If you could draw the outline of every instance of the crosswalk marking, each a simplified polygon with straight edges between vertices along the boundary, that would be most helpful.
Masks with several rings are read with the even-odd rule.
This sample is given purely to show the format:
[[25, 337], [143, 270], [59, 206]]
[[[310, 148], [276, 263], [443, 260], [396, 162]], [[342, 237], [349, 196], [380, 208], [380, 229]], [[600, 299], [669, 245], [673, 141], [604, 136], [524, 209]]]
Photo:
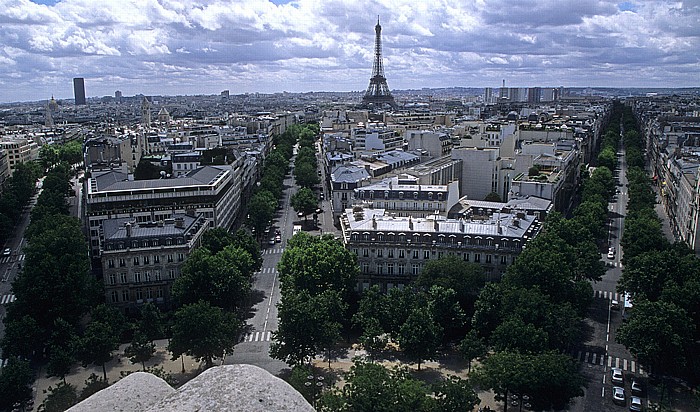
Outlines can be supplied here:
[[276, 247], [274, 248], [266, 249], [262, 251], [263, 256], [264, 255], [281, 253], [284, 251], [284, 247]]
[[[608, 356], [601, 352], [587, 351], [584, 352], [579, 350], [575, 353], [575, 358], [577, 361], [595, 365], [603, 366], [607, 364], [608, 368], [616, 367], [628, 372], [637, 374], [638, 375], [643, 375], [646, 373], [639, 364], [633, 360], [626, 359]], [[574, 356], [573, 351], [571, 356]]]
[[15, 301], [16, 298], [14, 294], [7, 294], [3, 295], [0, 301], [0, 304], [4, 305]]
[[616, 300], [620, 301], [622, 297], [620, 293], [616, 292], [597, 290], [595, 290], [593, 294], [594, 299], [595, 298], [600, 298], [608, 300]]
[[240, 341], [243, 342], [266, 342], [271, 340], [271, 331], [267, 331], [263, 332], [258, 331], [256, 332], [251, 332], [242, 337]]
[[[0, 258], [0, 263], [9, 263], [13, 258], [13, 256], [4, 256]], [[17, 261], [23, 261], [25, 257], [25, 255], [23, 254], [21, 254], [17, 256]]]
[[259, 271], [256, 273], [263, 274], [272, 274], [277, 272], [275, 267], [267, 267], [263, 268]]

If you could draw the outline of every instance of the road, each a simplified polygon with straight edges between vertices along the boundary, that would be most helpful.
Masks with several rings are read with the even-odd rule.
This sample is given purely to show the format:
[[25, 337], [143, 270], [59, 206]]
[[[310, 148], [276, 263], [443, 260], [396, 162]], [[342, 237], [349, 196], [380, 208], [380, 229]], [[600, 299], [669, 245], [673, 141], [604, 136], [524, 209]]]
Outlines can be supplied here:
[[[621, 148], [618, 154], [618, 169], [613, 172], [616, 180], [617, 193], [609, 205], [608, 246], [614, 247], [616, 252], [613, 259], [608, 259], [607, 250], [601, 252], [601, 259], [606, 262], [607, 270], [601, 281], [592, 283], [594, 291], [594, 300], [586, 320], [590, 339], [572, 354], [583, 364], [582, 373], [589, 381], [584, 398], [579, 398], [572, 406], [571, 411], [617, 411], [626, 409], [612, 402], [610, 371], [612, 367], [622, 368], [625, 376], [626, 395], [629, 400], [631, 378], [636, 377], [644, 382], [649, 372], [639, 365], [624, 346], [615, 342], [615, 335], [624, 315], [623, 297], [617, 291], [617, 285], [622, 273], [621, 258], [623, 254], [620, 244], [623, 232], [628, 197], [626, 172], [627, 168], [624, 148], [621, 141]], [[618, 300], [621, 306], [619, 310], [612, 309], [610, 304], [611, 300]]]
[[[270, 358], [269, 351], [273, 332], [277, 330], [278, 320], [277, 304], [280, 299], [280, 291], [277, 265], [280, 260], [288, 239], [292, 237], [294, 223], [299, 224], [299, 219], [290, 204], [290, 199], [297, 189], [292, 176], [288, 175], [284, 181], [284, 192], [272, 226], [280, 230], [282, 241], [271, 246], [268, 242], [270, 235], [263, 239], [262, 253], [263, 261], [262, 268], [256, 275], [253, 286], [254, 304], [246, 323], [246, 330], [241, 338], [241, 342], [236, 346], [233, 353], [226, 356], [223, 363], [228, 364], [252, 364], [260, 367], [275, 375], [290, 367], [283, 362]], [[327, 195], [321, 203], [322, 212], [318, 217], [318, 228], [310, 232], [311, 234], [334, 233], [335, 229], [332, 225], [332, 216]]]

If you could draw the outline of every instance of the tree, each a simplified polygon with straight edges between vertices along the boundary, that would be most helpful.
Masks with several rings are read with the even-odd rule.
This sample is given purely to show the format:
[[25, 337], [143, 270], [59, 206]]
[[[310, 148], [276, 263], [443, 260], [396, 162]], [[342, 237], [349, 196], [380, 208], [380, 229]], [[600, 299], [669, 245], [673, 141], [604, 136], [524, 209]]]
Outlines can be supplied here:
[[152, 358], [156, 350], [156, 346], [144, 333], [137, 331], [133, 337], [130, 345], [125, 348], [124, 355], [128, 357], [132, 364], [140, 363], [144, 372], [146, 370], [145, 363]]
[[415, 283], [419, 286], [427, 290], [434, 286], [439, 286], [454, 290], [461, 307], [468, 316], [473, 312], [473, 305], [476, 298], [484, 284], [485, 280], [484, 270], [480, 265], [464, 261], [452, 255], [450, 255], [434, 260], [429, 260], [421, 271]]
[[156, 305], [150, 302], [148, 302], [142, 306], [140, 311], [141, 317], [138, 325], [138, 329], [141, 333], [145, 334], [149, 341], [161, 338], [164, 333], [163, 315]]
[[118, 336], [109, 324], [97, 321], [89, 323], [82, 338], [80, 340], [80, 345], [79, 356], [84, 366], [91, 364], [102, 367], [104, 380], [107, 381], [105, 364], [112, 359], [112, 352], [117, 349], [119, 345]]
[[16, 402], [24, 405], [32, 398], [32, 384], [34, 379], [34, 375], [28, 361], [22, 360], [17, 357], [12, 356], [8, 358], [8, 363], [2, 370], [2, 374], [0, 374], [0, 408], [6, 410], [10, 410]]
[[688, 350], [692, 342], [695, 326], [692, 320], [684, 310], [671, 303], [659, 301], [655, 302], [641, 300], [635, 302], [627, 322], [623, 323], [618, 330], [616, 340], [626, 346], [638, 360], [640, 364], [646, 365], [656, 372], [665, 373], [673, 372], [686, 365]]
[[40, 161], [44, 170], [48, 170], [52, 168], [56, 164], [59, 162], [59, 153], [55, 146], [47, 144], [45, 144], [40, 147], [39, 154]]
[[278, 306], [278, 330], [272, 333], [273, 339], [270, 349], [270, 356], [294, 366], [309, 362], [317, 353], [325, 349], [330, 352], [331, 347], [340, 337], [341, 325], [339, 321], [343, 319], [347, 306], [340, 297], [339, 292], [332, 290], [327, 290], [315, 295], [306, 290], [289, 290], [284, 292]]
[[55, 388], [50, 386], [47, 391], [47, 396], [37, 410], [40, 412], [62, 412], [67, 410], [78, 402], [77, 388], [71, 384], [66, 384], [63, 382], [59, 382]]
[[259, 271], [262, 266], [262, 255], [260, 250], [260, 246], [250, 234], [243, 229], [239, 229], [234, 233], [232, 241], [233, 245], [242, 249], [246, 251], [250, 255], [254, 262], [255, 266], [255, 271]]
[[172, 295], [180, 305], [196, 303], [201, 300], [226, 310], [237, 310], [249, 296], [252, 286], [252, 270], [253, 262], [249, 255], [241, 249], [228, 246], [216, 255], [212, 256], [209, 250], [202, 248], [198, 249], [191, 254], [185, 262], [181, 270], [181, 274], [174, 283], [172, 289]]
[[383, 412], [404, 411], [427, 412], [432, 409], [432, 401], [427, 395], [429, 390], [423, 383], [411, 377], [405, 369], [396, 368], [390, 371], [382, 365], [355, 359], [353, 365], [345, 376], [345, 384], [342, 389], [334, 389], [321, 395], [320, 403], [320, 410], [327, 411], [352, 412]]
[[74, 326], [60, 318], [55, 320], [51, 333], [51, 337], [47, 347], [48, 351], [47, 376], [55, 376], [61, 379], [65, 382], [65, 377], [70, 371], [77, 360], [76, 358], [78, 341], [78, 337]]
[[472, 360], [479, 359], [486, 355], [488, 349], [485, 343], [477, 335], [475, 330], [471, 330], [463, 339], [460, 343], [458, 348], [461, 355], [468, 362], [468, 371], [471, 372]]
[[2, 352], [5, 357], [14, 356], [25, 358], [30, 358], [34, 352], [41, 349], [41, 339], [47, 332], [39, 327], [35, 319], [28, 315], [25, 315], [17, 319], [9, 318], [4, 318], [5, 328], [5, 332], [1, 342]]
[[488, 202], [502, 202], [502, 200], [499, 194], [495, 192], [490, 192], [485, 198], [484, 200]]
[[79, 400], [80, 401], [84, 400], [103, 389], [109, 387], [109, 383], [102, 379], [98, 377], [98, 375], [91, 373], [89, 377], [84, 381], [85, 385], [83, 389], [81, 390]]
[[306, 187], [302, 187], [295, 193], [291, 196], [290, 203], [294, 210], [298, 213], [300, 212], [304, 214], [304, 216], [314, 212], [318, 205], [318, 201], [312, 190]]
[[171, 339], [167, 348], [172, 354], [172, 360], [176, 359], [184, 353], [192, 356], [199, 361], [204, 360], [207, 367], [213, 366], [213, 358], [221, 357], [226, 353], [231, 353], [238, 340], [238, 336], [242, 328], [242, 322], [231, 313], [227, 312], [204, 301], [200, 301], [196, 303], [185, 305], [175, 312]]
[[450, 376], [432, 385], [435, 397], [435, 403], [434, 410], [444, 412], [454, 412], [471, 411], [476, 405], [480, 403], [480, 400], [469, 381], [455, 376]]
[[233, 243], [233, 237], [226, 229], [221, 227], [213, 228], [205, 232], [202, 238], [202, 247], [206, 248], [210, 251], [212, 255], [215, 255], [225, 248], [227, 246]]
[[151, 159], [143, 157], [139, 162], [134, 172], [134, 180], [152, 180], [161, 178], [161, 171], [172, 174], [172, 170], [167, 170], [164, 168], [154, 165]]
[[307, 236], [295, 243], [290, 241], [278, 265], [281, 285], [283, 292], [291, 289], [299, 291], [306, 290], [313, 295], [326, 290], [337, 290], [344, 301], [348, 301], [354, 289], [359, 269], [357, 262], [357, 256], [330, 236], [318, 237]]
[[320, 181], [315, 165], [308, 162], [304, 162], [295, 166], [294, 171], [294, 175], [296, 182], [298, 186], [307, 188], [311, 188], [318, 184]]
[[495, 351], [512, 351], [524, 353], [537, 353], [548, 346], [548, 336], [546, 332], [530, 323], [526, 323], [521, 319], [517, 317], [509, 317], [495, 329], [490, 340]]
[[260, 237], [264, 230], [272, 219], [277, 205], [276, 197], [274, 197], [272, 193], [266, 190], [261, 190], [252, 196], [248, 206], [249, 221], [255, 230], [258, 237]]
[[403, 352], [411, 359], [417, 362], [418, 371], [423, 360], [433, 360], [437, 356], [437, 352], [442, 336], [443, 330], [435, 320], [427, 307], [416, 307], [409, 315], [406, 322], [400, 327], [399, 344]]

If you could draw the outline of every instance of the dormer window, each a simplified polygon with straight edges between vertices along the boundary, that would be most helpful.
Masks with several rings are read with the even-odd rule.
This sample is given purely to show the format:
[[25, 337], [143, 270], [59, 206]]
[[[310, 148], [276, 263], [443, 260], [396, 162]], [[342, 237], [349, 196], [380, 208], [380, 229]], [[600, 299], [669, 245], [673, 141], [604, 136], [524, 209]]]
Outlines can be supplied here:
[[428, 195], [428, 199], [431, 200], [433, 199], [433, 192], [429, 192]]
[[418, 194], [419, 196], [418, 192], [414, 192], [414, 199], [418, 199]]

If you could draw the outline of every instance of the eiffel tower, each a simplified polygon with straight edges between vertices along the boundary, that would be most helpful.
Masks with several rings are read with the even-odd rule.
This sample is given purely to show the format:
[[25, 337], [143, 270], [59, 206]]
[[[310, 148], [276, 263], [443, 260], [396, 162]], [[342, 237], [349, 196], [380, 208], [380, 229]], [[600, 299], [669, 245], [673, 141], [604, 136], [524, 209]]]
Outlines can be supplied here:
[[381, 107], [387, 105], [393, 108], [397, 107], [396, 103], [390, 91], [384, 74], [382, 54], [381, 37], [381, 27], [378, 16], [377, 24], [375, 27], [375, 55], [373, 65], [373, 70], [369, 85], [363, 99], [363, 105], [367, 107]]

